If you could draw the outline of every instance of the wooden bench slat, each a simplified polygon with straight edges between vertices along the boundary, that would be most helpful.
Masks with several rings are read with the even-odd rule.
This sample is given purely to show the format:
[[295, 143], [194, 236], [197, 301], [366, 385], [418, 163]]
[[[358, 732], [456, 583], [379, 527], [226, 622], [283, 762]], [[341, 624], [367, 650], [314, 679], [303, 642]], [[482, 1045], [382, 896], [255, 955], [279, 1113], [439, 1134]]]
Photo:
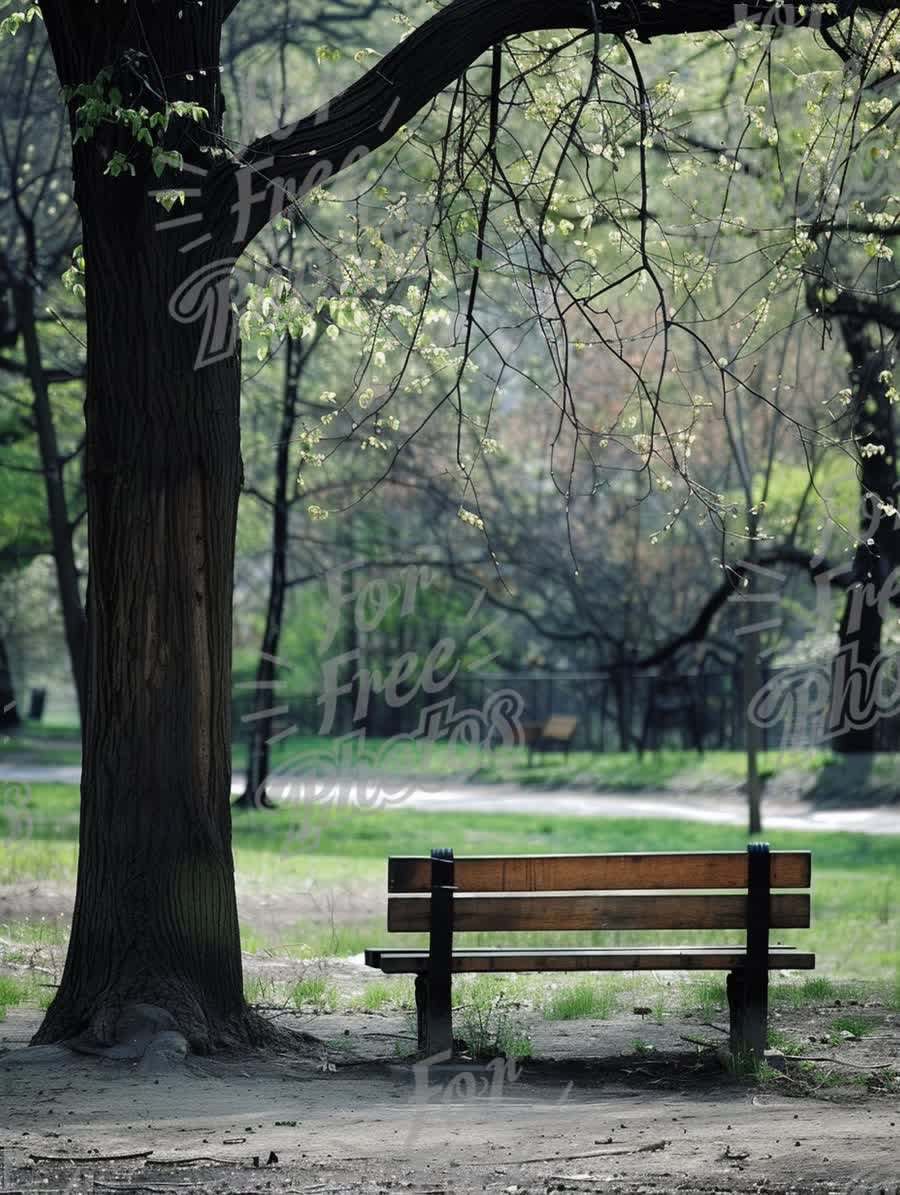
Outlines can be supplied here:
[[[461, 857], [454, 860], [454, 876], [457, 889], [462, 892], [536, 892], [746, 888], [748, 881], [747, 853], [733, 852], [621, 854], [604, 856], [564, 855], [525, 857]], [[388, 892], [393, 893], [424, 893], [430, 890], [431, 860], [426, 857], [393, 857], [388, 860]], [[772, 888], [809, 888], [811, 880], [811, 856], [809, 851], [773, 851], [771, 855]]]
[[[747, 898], [743, 895], [631, 895], [625, 896], [579, 895], [548, 896], [536, 895], [458, 896], [453, 901], [453, 932], [506, 931], [561, 931], [690, 929], [695, 930], [742, 929], [746, 927]], [[388, 899], [388, 931], [429, 931], [431, 900], [425, 896], [395, 896]], [[804, 928], [810, 924], [810, 895], [805, 894], [773, 894], [770, 899], [770, 926], [780, 928]]]
[[573, 737], [577, 728], [577, 717], [569, 715], [550, 715], [543, 724], [541, 732], [541, 738], [568, 741]]
[[[747, 951], [740, 947], [670, 947], [666, 948], [590, 948], [575, 950], [560, 948], [537, 949], [479, 948], [455, 950], [452, 957], [452, 971], [456, 973], [472, 972], [553, 971], [710, 970], [730, 970], [744, 965]], [[428, 951], [391, 949], [365, 951], [366, 964], [389, 974], [412, 974], [427, 971]], [[814, 969], [816, 955], [786, 947], [777, 947], [769, 950], [768, 969]]]

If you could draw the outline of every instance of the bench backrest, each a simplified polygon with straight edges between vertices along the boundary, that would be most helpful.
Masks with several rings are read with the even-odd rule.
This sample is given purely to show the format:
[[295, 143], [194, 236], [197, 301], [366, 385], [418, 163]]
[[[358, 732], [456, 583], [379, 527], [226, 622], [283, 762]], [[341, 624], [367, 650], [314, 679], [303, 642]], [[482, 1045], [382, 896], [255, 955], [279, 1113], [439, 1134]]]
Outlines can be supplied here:
[[388, 860], [388, 929], [392, 931], [431, 931], [433, 893], [450, 888], [451, 901], [436, 902], [441, 909], [450, 908], [451, 932], [744, 929], [760, 917], [772, 928], [804, 928], [810, 924], [809, 892], [772, 893], [771, 889], [809, 889], [812, 861], [809, 851], [770, 851], [760, 843], [746, 852], [727, 852], [451, 858], [445, 851], [437, 866], [430, 857], [395, 857]]
[[550, 715], [542, 726], [541, 737], [566, 741], [574, 736], [577, 726], [577, 717], [566, 715]]

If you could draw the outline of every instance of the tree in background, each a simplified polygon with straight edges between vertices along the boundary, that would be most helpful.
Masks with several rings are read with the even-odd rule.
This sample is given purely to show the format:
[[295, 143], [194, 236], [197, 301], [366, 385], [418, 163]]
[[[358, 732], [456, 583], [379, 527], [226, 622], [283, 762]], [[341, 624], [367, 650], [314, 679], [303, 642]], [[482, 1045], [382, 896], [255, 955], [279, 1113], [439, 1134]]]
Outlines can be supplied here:
[[[72, 406], [80, 388], [71, 384], [84, 377], [80, 343], [68, 329], [79, 322], [76, 315], [71, 324], [46, 310], [47, 299], [62, 297], [60, 275], [69, 262], [78, 237], [78, 217], [67, 191], [68, 139], [50, 63], [50, 51], [39, 21], [32, 16], [14, 38], [8, 38], [4, 53], [7, 61], [0, 122], [0, 215], [7, 235], [0, 258], [0, 287], [5, 303], [4, 355], [0, 358], [0, 370], [7, 377], [4, 405], [34, 436], [45, 493], [46, 525], [49, 530], [47, 548], [53, 555], [67, 648], [80, 712], [85, 706], [85, 619], [74, 537], [84, 512], [84, 500], [77, 481], [67, 483], [67, 475], [76, 465], [81, 445], [77, 436], [70, 448], [61, 447], [59, 426], [62, 419], [64, 441], [68, 441]], [[35, 467], [20, 460], [7, 465], [15, 471]], [[54, 402], [50, 395], [52, 387], [64, 387], [63, 396]]]

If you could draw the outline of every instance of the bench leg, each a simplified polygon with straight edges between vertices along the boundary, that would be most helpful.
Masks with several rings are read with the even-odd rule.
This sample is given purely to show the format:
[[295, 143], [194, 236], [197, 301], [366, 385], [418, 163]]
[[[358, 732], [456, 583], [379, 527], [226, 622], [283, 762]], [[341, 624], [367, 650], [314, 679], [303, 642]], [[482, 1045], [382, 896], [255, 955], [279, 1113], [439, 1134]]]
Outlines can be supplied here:
[[758, 1064], [764, 1060], [767, 1043], [767, 1033], [768, 973], [758, 976], [743, 970], [728, 973], [726, 986], [729, 1007], [730, 1025], [730, 1045], [733, 1062], [739, 1063], [743, 1060]]
[[417, 974], [415, 982], [418, 1048], [420, 1053], [428, 1057], [443, 1052], [452, 1051], [453, 1040], [452, 1029], [451, 980], [448, 974], [445, 982], [437, 981], [427, 974]]

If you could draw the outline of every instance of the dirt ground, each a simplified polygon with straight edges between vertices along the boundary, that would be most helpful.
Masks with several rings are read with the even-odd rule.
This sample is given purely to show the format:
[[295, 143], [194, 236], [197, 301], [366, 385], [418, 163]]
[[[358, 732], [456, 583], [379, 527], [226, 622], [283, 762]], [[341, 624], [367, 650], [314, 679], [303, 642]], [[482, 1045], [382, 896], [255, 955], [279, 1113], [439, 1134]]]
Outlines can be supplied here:
[[[275, 889], [267, 877], [250, 878], [238, 875], [236, 879], [237, 898], [242, 925], [250, 927], [265, 938], [277, 939], [300, 923], [352, 923], [376, 917], [386, 918], [386, 892], [384, 883], [366, 884], [355, 879], [351, 882], [330, 884], [324, 889], [311, 884], [290, 886], [281, 884]], [[0, 884], [0, 925], [9, 922], [34, 922], [59, 920], [68, 928], [74, 903], [74, 887], [43, 879]]]
[[[193, 1059], [157, 1074], [142, 1072], [136, 1063], [76, 1056], [46, 1060], [28, 1050], [26, 1062], [15, 1057], [36, 1029], [41, 1014], [33, 1008], [10, 1008], [0, 1028], [0, 1195], [17, 1191], [191, 1191], [285, 1195], [289, 1192], [436, 1195], [565, 1191], [644, 1193], [900, 1193], [900, 1084], [880, 1081], [878, 1067], [900, 1068], [900, 1013], [866, 1007], [882, 1021], [876, 1032], [835, 1047], [825, 1035], [838, 1007], [773, 1010], [771, 1022], [817, 1062], [812, 1074], [791, 1061], [786, 1074], [761, 1084], [730, 1078], [715, 1056], [726, 1026], [724, 1009], [708, 1024], [695, 1015], [619, 1013], [607, 1020], [546, 1021], [534, 1008], [522, 1007], [516, 1017], [532, 1039], [533, 1062], [432, 1069], [430, 1082], [410, 1056], [415, 1043], [409, 1017], [402, 1012], [288, 1013], [271, 1010], [280, 1022], [316, 1035], [322, 1045], [302, 1055]], [[246, 976], [283, 985], [320, 974], [346, 1001], [382, 977], [356, 959], [319, 961], [256, 954], [244, 956]], [[42, 882], [3, 889], [5, 915], [52, 918], [71, 909], [71, 892]], [[242, 916], [270, 930], [278, 927], [286, 904], [297, 918], [300, 890], [284, 903], [249, 885], [240, 893]], [[27, 968], [51, 982], [61, 968], [63, 948], [47, 943], [11, 974]], [[334, 904], [341, 914], [359, 915], [376, 895], [360, 890]], [[306, 915], [335, 915], [311, 906]]]
[[[723, 1041], [721, 1026], [667, 1016], [661, 1024], [629, 1013], [605, 1021], [529, 1022], [535, 1061], [432, 1068], [431, 1080], [403, 1054], [413, 1046], [408, 1018], [400, 1013], [321, 1014], [281, 1019], [315, 1034], [323, 1044], [305, 1055], [253, 1055], [224, 1059], [191, 1058], [174, 1069], [144, 1073], [136, 1063], [69, 1055], [62, 1059], [17, 1054], [38, 1025], [39, 1012], [18, 1007], [0, 1025], [0, 1191], [73, 1190], [247, 1192], [274, 1195], [291, 1192], [439, 1195], [565, 1191], [720, 1193], [900, 1193], [900, 1092], [895, 1083], [831, 1086], [790, 1066], [788, 1073], [763, 1084], [730, 1078], [710, 1050], [684, 1038]], [[808, 1046], [809, 1056], [835, 1059], [846, 1076], [875, 1074], [871, 1068], [900, 1061], [900, 1015], [887, 1012], [877, 1033], [837, 1048], [822, 1042], [822, 1028], [835, 1009], [783, 1011], [773, 1023]], [[346, 962], [328, 974], [339, 987], [363, 981]], [[635, 1053], [636, 1037], [653, 1050]]]

